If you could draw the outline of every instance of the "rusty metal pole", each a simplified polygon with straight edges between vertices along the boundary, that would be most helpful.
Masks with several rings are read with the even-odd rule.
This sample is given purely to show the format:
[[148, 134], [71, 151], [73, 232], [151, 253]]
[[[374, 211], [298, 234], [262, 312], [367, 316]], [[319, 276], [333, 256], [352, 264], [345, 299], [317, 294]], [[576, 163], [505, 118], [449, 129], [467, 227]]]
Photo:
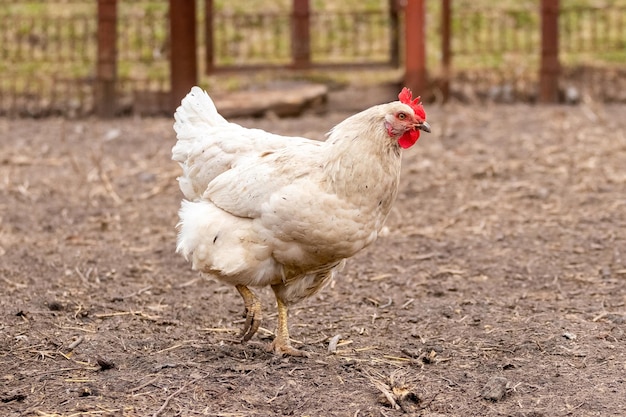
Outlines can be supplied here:
[[450, 93], [451, 63], [452, 56], [451, 49], [451, 0], [442, 0], [441, 30], [442, 42], [442, 53], [441, 57], [442, 61], [442, 78], [441, 91], [443, 98], [444, 103], [449, 99]]
[[117, 75], [117, 68], [116, 64], [117, 60], [117, 33], [116, 29], [117, 23], [117, 0], [98, 0], [97, 7], [98, 18], [97, 31], [97, 61], [95, 93], [95, 111], [97, 116], [104, 118], [110, 118], [115, 116], [116, 108], [116, 96], [115, 92]]
[[405, 85], [409, 88], [417, 95], [425, 93], [427, 86], [426, 59], [425, 20], [425, 0], [407, 0], [405, 11]]
[[559, 0], [541, 0], [541, 52], [540, 75], [540, 84], [539, 101], [543, 103], [554, 103], [558, 102], [559, 96], [559, 89], [558, 84], [560, 71], [558, 30]]
[[171, 44], [170, 49], [170, 79], [171, 83], [170, 106], [172, 111], [179, 105], [181, 100], [197, 82], [196, 19], [196, 0], [169, 0], [170, 40]]
[[292, 64], [293, 68], [301, 69], [310, 67], [311, 63], [310, 38], [310, 5], [309, 0], [293, 0], [293, 7], [291, 29], [292, 59]]
[[214, 24], [213, 17], [214, 15], [213, 0], [205, 0], [205, 56], [206, 74], [211, 74], [214, 70], [215, 66], [214, 47]]

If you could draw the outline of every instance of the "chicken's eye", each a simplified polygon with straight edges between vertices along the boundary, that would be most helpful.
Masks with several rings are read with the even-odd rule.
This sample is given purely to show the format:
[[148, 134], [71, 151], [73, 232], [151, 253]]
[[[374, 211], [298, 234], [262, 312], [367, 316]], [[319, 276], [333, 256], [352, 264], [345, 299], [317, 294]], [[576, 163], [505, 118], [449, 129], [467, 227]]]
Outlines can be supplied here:
[[399, 114], [398, 112], [397, 118], [401, 120], [407, 119], [406, 118], [406, 114], [402, 112], [400, 112]]

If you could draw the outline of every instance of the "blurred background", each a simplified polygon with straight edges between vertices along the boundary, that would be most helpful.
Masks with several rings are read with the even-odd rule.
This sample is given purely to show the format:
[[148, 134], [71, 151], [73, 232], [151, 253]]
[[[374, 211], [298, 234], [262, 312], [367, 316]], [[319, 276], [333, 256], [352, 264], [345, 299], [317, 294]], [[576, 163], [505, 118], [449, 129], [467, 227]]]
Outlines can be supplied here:
[[174, 0], [0, 0], [0, 115], [35, 117], [54, 115], [77, 117], [89, 115], [167, 114], [186, 89], [196, 83], [216, 94], [288, 82], [312, 82], [334, 87], [357, 83], [363, 85], [406, 82], [429, 100], [539, 101], [545, 88], [544, 100], [574, 103], [586, 98], [614, 102], [626, 102], [626, 0], [533, 0], [492, 2], [485, 0]]

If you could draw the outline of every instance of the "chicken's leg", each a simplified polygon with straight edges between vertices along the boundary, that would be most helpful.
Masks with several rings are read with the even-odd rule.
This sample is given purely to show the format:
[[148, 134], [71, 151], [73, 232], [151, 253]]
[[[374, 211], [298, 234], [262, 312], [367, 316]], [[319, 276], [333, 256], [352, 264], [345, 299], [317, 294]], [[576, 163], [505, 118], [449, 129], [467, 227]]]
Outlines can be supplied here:
[[243, 299], [245, 308], [246, 321], [241, 335], [242, 339], [242, 343], [251, 339], [258, 329], [262, 320], [262, 311], [260, 302], [253, 292], [244, 285], [236, 285], [236, 288]]
[[284, 355], [310, 357], [309, 353], [297, 349], [292, 346], [289, 339], [288, 322], [288, 308], [284, 301], [280, 297], [276, 288], [272, 287], [275, 293], [277, 302], [278, 318], [276, 333], [274, 340], [269, 346], [269, 350], [279, 355]]

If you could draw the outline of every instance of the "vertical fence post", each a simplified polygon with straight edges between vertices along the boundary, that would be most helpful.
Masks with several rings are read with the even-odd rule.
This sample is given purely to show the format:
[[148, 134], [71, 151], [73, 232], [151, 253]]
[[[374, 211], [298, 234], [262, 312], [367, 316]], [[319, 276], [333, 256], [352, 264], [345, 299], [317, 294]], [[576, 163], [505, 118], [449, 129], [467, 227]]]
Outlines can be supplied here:
[[400, 21], [399, 17], [400, 9], [399, 0], [389, 0], [389, 11], [390, 33], [390, 64], [394, 67], [399, 67], [400, 63]]
[[442, 53], [441, 57], [442, 63], [442, 76], [441, 91], [443, 98], [444, 103], [449, 99], [450, 91], [451, 65], [452, 54], [451, 53], [451, 0], [442, 0], [441, 29], [441, 41]]
[[116, 105], [115, 93], [117, 73], [116, 63], [117, 59], [117, 46], [116, 48], [117, 34], [116, 30], [117, 22], [117, 0], [98, 0], [97, 7], [98, 18], [97, 31], [97, 61], [95, 93], [95, 107], [96, 115], [103, 118], [110, 118], [115, 115]]
[[405, 85], [413, 91], [415, 95], [421, 94], [425, 93], [427, 86], [426, 61], [425, 19], [425, 0], [407, 0], [405, 11]]
[[213, 0], [205, 0], [205, 55], [206, 74], [211, 74], [214, 70], [215, 66], [214, 47], [214, 15]]
[[294, 68], [300, 69], [309, 67], [311, 63], [310, 42], [310, 7], [309, 0], [293, 0], [293, 8], [291, 28], [292, 62]]
[[170, 79], [171, 83], [170, 106], [173, 111], [179, 104], [181, 99], [187, 94], [191, 87], [197, 84], [197, 62], [196, 39], [196, 0], [169, 0], [170, 40]]
[[540, 75], [540, 84], [539, 101], [543, 103], [557, 103], [559, 91], [558, 86], [560, 67], [558, 53], [559, 49], [558, 28], [559, 0], [541, 0], [541, 52]]

